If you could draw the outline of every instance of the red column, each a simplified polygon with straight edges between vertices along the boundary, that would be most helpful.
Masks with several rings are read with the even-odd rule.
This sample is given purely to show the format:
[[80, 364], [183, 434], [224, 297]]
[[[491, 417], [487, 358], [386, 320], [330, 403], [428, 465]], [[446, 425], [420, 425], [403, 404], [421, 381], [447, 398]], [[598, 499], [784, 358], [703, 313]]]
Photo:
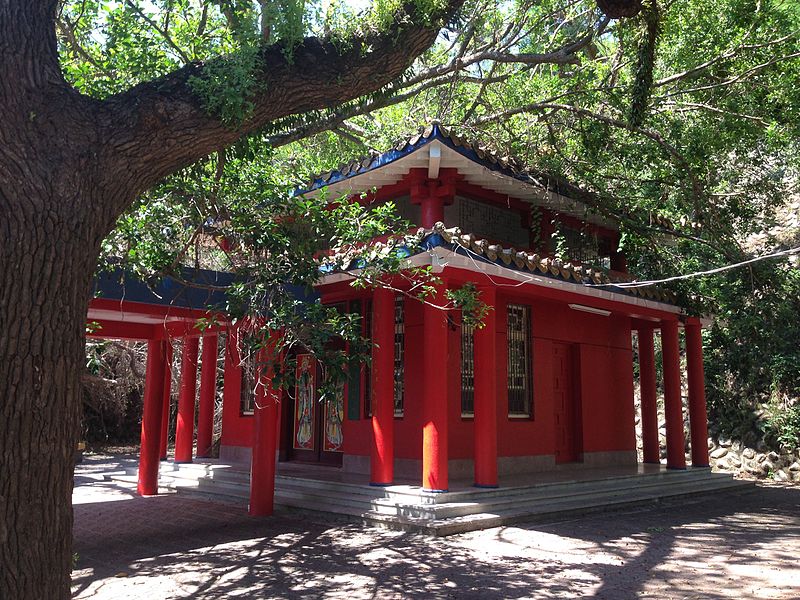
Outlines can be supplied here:
[[197, 457], [210, 457], [213, 438], [213, 426], [216, 389], [218, 350], [218, 335], [210, 335], [203, 338], [201, 370], [200, 398], [199, 402], [197, 436]]
[[181, 365], [181, 374], [176, 432], [175, 451], [175, 462], [192, 462], [192, 447], [193, 443], [196, 383], [199, 342], [198, 337], [184, 338]]
[[373, 389], [371, 471], [370, 480], [372, 485], [390, 485], [393, 481], [394, 457], [394, 313], [394, 293], [384, 288], [376, 288], [373, 297], [373, 325], [372, 340], [374, 345], [372, 357]]
[[657, 396], [656, 385], [656, 368], [654, 354], [654, 340], [652, 328], [638, 329], [639, 374], [641, 409], [641, 420], [643, 447], [643, 462], [660, 464], [660, 451], [658, 429]]
[[685, 327], [687, 358], [687, 371], [689, 402], [689, 415], [690, 421], [692, 465], [698, 467], [705, 467], [709, 466], [707, 419], [704, 379], [703, 352], [700, 320], [696, 318], [688, 318]]
[[[251, 467], [249, 512], [250, 516], [267, 516], [273, 514], [275, 485], [276, 463], [277, 431], [276, 423], [278, 395], [272, 386], [272, 369], [263, 363], [258, 370], [259, 381], [255, 396], [254, 435]], [[273, 358], [273, 350], [269, 347], [261, 353], [260, 362], [265, 363]]]
[[148, 348], [141, 435], [140, 461], [138, 475], [138, 493], [142, 495], [155, 495], [158, 491], [159, 452], [160, 448], [163, 390], [165, 362], [167, 352], [166, 348], [167, 342], [159, 340], [149, 340]]
[[498, 487], [497, 466], [497, 380], [496, 339], [496, 287], [481, 288], [480, 298], [490, 309], [485, 318], [483, 327], [474, 331], [474, 388], [475, 392], [474, 415], [474, 453], [475, 487]]
[[171, 371], [173, 352], [171, 343], [167, 340], [166, 347], [167, 352], [166, 357], [164, 375], [163, 411], [162, 418], [162, 424], [160, 446], [160, 460], [167, 460], [169, 420], [171, 397]]
[[[424, 336], [423, 353], [424, 360], [422, 393], [423, 417], [423, 461], [422, 488], [429, 491], [448, 491], [448, 433], [447, 360], [447, 315], [446, 311], [426, 303], [423, 308], [423, 332]], [[441, 305], [445, 302], [441, 288], [436, 296], [429, 299], [430, 303]]]
[[667, 449], [667, 468], [674, 469], [686, 469], [685, 452], [685, 445], [683, 429], [683, 414], [682, 410], [678, 326], [677, 321], [663, 321], [661, 327], [663, 363]]
[[444, 222], [444, 199], [437, 196], [430, 195], [421, 201], [421, 215], [422, 227], [430, 229], [438, 222]]

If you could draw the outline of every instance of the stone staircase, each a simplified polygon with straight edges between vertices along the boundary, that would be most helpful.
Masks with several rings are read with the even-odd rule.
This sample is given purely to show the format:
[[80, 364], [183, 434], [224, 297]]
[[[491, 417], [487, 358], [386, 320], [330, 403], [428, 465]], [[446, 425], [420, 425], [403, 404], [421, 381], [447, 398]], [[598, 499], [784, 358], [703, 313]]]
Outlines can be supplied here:
[[[492, 489], [468, 487], [444, 493], [424, 492], [419, 486], [403, 485], [380, 487], [315, 478], [312, 468], [307, 477], [282, 474], [276, 476], [276, 507], [337, 514], [353, 520], [387, 528], [423, 532], [433, 535], [446, 535], [528, 521], [550, 520], [593, 511], [608, 511], [616, 508], [716, 492], [737, 493], [753, 489], [753, 482], [732, 479], [730, 475], [712, 472], [707, 468], [690, 468], [684, 471], [660, 470], [609, 475], [593, 479], [590, 470], [575, 471], [562, 481], [537, 482]], [[249, 469], [243, 465], [202, 462], [190, 464], [161, 463], [160, 486], [186, 495], [247, 506], [249, 494]]]

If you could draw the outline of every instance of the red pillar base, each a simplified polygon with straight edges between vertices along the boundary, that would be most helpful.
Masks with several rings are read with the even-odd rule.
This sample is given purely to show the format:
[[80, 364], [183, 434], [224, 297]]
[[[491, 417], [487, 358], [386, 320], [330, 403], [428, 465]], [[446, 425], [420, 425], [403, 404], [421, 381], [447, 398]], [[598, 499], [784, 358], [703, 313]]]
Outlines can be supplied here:
[[384, 288], [379, 288], [374, 291], [373, 302], [373, 359], [372, 363], [373, 375], [373, 405], [371, 422], [372, 428], [372, 443], [370, 463], [370, 485], [377, 486], [391, 485], [394, 477], [394, 332], [395, 314], [394, 293]]
[[158, 494], [159, 457], [161, 434], [161, 421], [163, 410], [163, 398], [164, 372], [167, 352], [165, 341], [150, 340], [148, 347], [144, 401], [141, 434], [141, 443], [137, 490], [139, 494], [145, 496]]
[[474, 469], [475, 487], [484, 488], [498, 488], [497, 453], [497, 380], [496, 335], [496, 287], [487, 287], [480, 290], [480, 298], [490, 309], [485, 318], [484, 327], [474, 330]]
[[689, 401], [690, 439], [692, 466], [697, 467], [708, 467], [710, 463], [709, 457], [707, 421], [707, 411], [705, 395], [703, 353], [700, 319], [696, 318], [688, 318], [685, 326], [687, 358], [687, 377]]
[[654, 354], [654, 341], [652, 329], [639, 329], [638, 334], [639, 368], [640, 397], [643, 450], [643, 463], [660, 464], [660, 447], [658, 433], [658, 424], [656, 380], [656, 370]]
[[175, 463], [191, 463], [193, 446], [196, 386], [198, 360], [199, 338], [185, 338], [183, 344], [180, 388], [178, 406], [178, 415], [176, 427], [175, 454]]
[[[248, 512], [251, 516], [268, 516], [273, 515], [276, 467], [278, 396], [271, 384], [271, 373], [259, 373], [260, 382], [256, 390], [256, 400], [253, 447], [251, 464], [250, 497]], [[265, 359], [270, 353], [265, 352]]]
[[[422, 487], [425, 492], [447, 492], [449, 487], [448, 466], [448, 394], [446, 361], [448, 353], [447, 340], [447, 318], [446, 311], [426, 303], [423, 307], [423, 326], [425, 343], [424, 347], [423, 394], [424, 417], [423, 422], [423, 460]], [[439, 289], [435, 297], [428, 300], [433, 304], [445, 306], [443, 289]]]
[[683, 415], [681, 395], [681, 384], [678, 327], [677, 321], [665, 321], [661, 325], [662, 339], [665, 406], [666, 433], [667, 439], [667, 469], [682, 470], [686, 468], [685, 451], [685, 442], [683, 430]]

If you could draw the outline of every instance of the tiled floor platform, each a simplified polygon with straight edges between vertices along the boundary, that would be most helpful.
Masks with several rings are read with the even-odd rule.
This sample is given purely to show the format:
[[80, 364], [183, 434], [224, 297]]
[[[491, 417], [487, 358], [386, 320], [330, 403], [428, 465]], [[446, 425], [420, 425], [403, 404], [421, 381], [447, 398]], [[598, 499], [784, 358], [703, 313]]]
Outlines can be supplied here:
[[[583, 468], [579, 465], [568, 465], [549, 471], [510, 476], [501, 479], [499, 489], [475, 488], [469, 480], [452, 480], [448, 493], [425, 492], [416, 481], [397, 481], [395, 485], [384, 487], [369, 486], [368, 476], [344, 472], [337, 468], [295, 463], [280, 463], [276, 480], [276, 503], [279, 507], [337, 514], [378, 526], [444, 535], [526, 521], [552, 519], [590, 511], [609, 511], [618, 507], [657, 502], [662, 499], [710, 493], [724, 490], [735, 494], [751, 489], [752, 483], [734, 479], [730, 475], [711, 472], [709, 468], [689, 468], [685, 470], [668, 470], [660, 465], [634, 465], [625, 467]], [[224, 463], [213, 460], [201, 460], [191, 464], [162, 463], [161, 484], [180, 493], [246, 506], [249, 495], [249, 473], [247, 465]]]

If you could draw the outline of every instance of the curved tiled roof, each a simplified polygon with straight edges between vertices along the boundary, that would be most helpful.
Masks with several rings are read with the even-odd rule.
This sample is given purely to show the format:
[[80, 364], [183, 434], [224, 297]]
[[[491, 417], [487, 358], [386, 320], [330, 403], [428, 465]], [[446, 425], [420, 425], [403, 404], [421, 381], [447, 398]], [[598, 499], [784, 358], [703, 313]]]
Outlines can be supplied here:
[[619, 287], [614, 284], [632, 282], [634, 278], [620, 274], [610, 274], [600, 269], [533, 254], [492, 243], [468, 233], [462, 233], [458, 227], [448, 228], [439, 221], [433, 229], [420, 231], [423, 246], [427, 248], [439, 246], [449, 246], [456, 252], [468, 253], [476, 258], [516, 270], [525, 271], [577, 284], [591, 286], [602, 286], [609, 291], [643, 298], [643, 299], [672, 304], [676, 302], [676, 295], [669, 290], [652, 286], [642, 287]]
[[506, 157], [499, 157], [494, 153], [476, 142], [470, 141], [456, 135], [439, 123], [434, 122], [424, 127], [416, 134], [401, 140], [393, 145], [391, 149], [342, 164], [335, 170], [324, 172], [314, 177], [302, 194], [367, 172], [395, 161], [436, 140], [485, 167], [526, 183], [571, 197], [570, 189], [560, 189], [571, 187], [548, 176], [527, 171], [516, 160]]
[[[510, 157], [501, 157], [476, 141], [466, 139], [457, 135], [438, 122], [433, 122], [420, 129], [418, 133], [400, 140], [385, 152], [375, 152], [367, 156], [341, 164], [337, 169], [321, 173], [313, 177], [305, 188], [296, 192], [301, 195], [363, 174], [387, 165], [408, 155], [435, 140], [488, 169], [523, 183], [585, 203], [591, 193], [560, 177], [549, 174], [535, 172], [525, 169], [520, 162]], [[673, 229], [673, 223], [664, 216], [651, 212], [644, 215], [650, 223], [666, 229]]]

